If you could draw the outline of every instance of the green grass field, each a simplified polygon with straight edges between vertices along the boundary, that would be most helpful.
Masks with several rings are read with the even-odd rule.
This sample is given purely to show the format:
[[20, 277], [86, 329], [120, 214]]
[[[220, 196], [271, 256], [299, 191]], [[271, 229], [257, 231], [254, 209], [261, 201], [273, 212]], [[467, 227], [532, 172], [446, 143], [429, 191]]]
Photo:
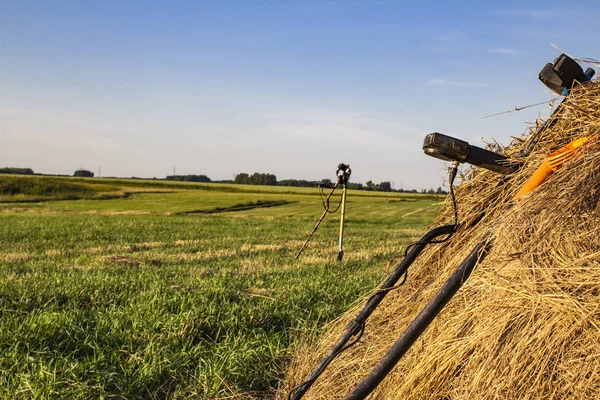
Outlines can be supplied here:
[[350, 192], [348, 196], [344, 262], [336, 262], [339, 214], [329, 215], [299, 261], [293, 258], [323, 210], [317, 189], [126, 180], [0, 176], [0, 188], [13, 188], [0, 191], [0, 398], [205, 398], [210, 399], [238, 395], [256, 398], [271, 397], [299, 340], [315, 338], [324, 324], [338, 316], [379, 283], [389, 269], [388, 259], [400, 252], [406, 244], [420, 236], [440, 208], [443, 197], [389, 193]]

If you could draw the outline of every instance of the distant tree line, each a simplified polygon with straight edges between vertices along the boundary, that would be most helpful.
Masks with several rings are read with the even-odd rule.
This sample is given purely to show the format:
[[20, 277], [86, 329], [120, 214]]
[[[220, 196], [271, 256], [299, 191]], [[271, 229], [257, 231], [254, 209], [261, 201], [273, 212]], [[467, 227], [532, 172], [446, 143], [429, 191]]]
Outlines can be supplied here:
[[30, 175], [34, 175], [34, 171], [30, 168], [21, 168], [7, 167], [3, 167], [5, 168], [0, 168], [0, 173], [5, 174], [15, 174]]
[[449, 193], [445, 190], [441, 188], [441, 186], [436, 189], [438, 190], [431, 189], [427, 190], [425, 189], [421, 189], [421, 193], [426, 194], [447, 194]]
[[[217, 181], [222, 183], [226, 183], [281, 186], [302, 187], [313, 187], [324, 184], [325, 185], [333, 186], [334, 182], [327, 178], [320, 181], [313, 181], [298, 179], [288, 179], [277, 181], [276, 175], [265, 173], [255, 173], [251, 175], [246, 173], [240, 173], [235, 176], [234, 181]], [[418, 193], [420, 192], [416, 190], [397, 190], [393, 189], [390, 181], [384, 181], [377, 184], [369, 180], [365, 184], [350, 182], [348, 184], [348, 189], [387, 192], [395, 192]], [[448, 193], [439, 186], [437, 190], [431, 189], [421, 189], [420, 193], [430, 194], [446, 194]]]
[[204, 175], [170, 175], [166, 177], [166, 180], [176, 181], [195, 182], [203, 182], [207, 183], [212, 181], [211, 180], [208, 176]]
[[254, 173], [250, 175], [246, 173], [240, 173], [235, 176], [234, 183], [239, 184], [264, 185], [268, 185], [272, 186], [277, 185], [277, 179], [275, 175], [266, 173]]
[[376, 191], [391, 192], [392, 190], [391, 184], [389, 181], [385, 181], [378, 184], [374, 183], [370, 180], [365, 183], [364, 190]]
[[277, 185], [280, 186], [303, 187], [314, 187], [319, 183], [315, 181], [300, 180], [296, 179], [288, 179], [286, 180], [282, 180], [277, 182]]
[[[333, 186], [334, 182], [327, 178], [320, 181], [313, 181], [298, 179], [287, 179], [278, 181], [276, 175], [267, 173], [255, 173], [251, 174], [245, 173], [240, 173], [235, 176], [234, 180], [228, 180], [212, 181], [208, 176], [192, 174], [188, 175], [169, 175], [164, 179], [171, 181], [197, 182], [208, 183], [212, 182], [219, 183], [226, 183], [256, 185], [285, 186], [298, 187], [315, 187], [319, 185], [326, 185]], [[440, 186], [437, 190], [431, 189], [411, 190], [393, 189], [390, 181], [384, 181], [377, 184], [370, 180], [364, 184], [352, 182], [348, 183], [348, 189], [387, 192], [397, 192], [416, 193], [444, 195], [449, 193]], [[25, 168], [5, 167], [0, 169], [0, 174], [44, 175], [42, 174], [35, 174], [31, 168]], [[94, 177], [94, 173], [84, 169], [79, 169], [74, 172], [73, 176], [78, 177]], [[131, 179], [144, 179], [142, 178], [132, 177]]]

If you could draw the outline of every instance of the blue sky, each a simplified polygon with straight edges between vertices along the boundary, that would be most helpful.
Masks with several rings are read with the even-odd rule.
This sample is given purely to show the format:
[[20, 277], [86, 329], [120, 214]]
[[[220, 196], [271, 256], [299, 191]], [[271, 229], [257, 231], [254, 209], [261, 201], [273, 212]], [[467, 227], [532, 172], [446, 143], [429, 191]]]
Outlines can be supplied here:
[[81, 167], [110, 176], [164, 177], [176, 168], [177, 174], [205, 174], [214, 179], [231, 179], [236, 172], [269, 172], [281, 179], [333, 179], [338, 162], [350, 163], [354, 182], [393, 180], [395, 188], [438, 187], [445, 175], [443, 163], [422, 154], [421, 143], [427, 132], [440, 131], [482, 146], [485, 138], [507, 144], [511, 135], [520, 135], [545, 107], [481, 120], [481, 116], [552, 98], [537, 78], [538, 71], [560, 53], [549, 44], [553, 43], [575, 56], [599, 58], [597, 23], [600, 15], [595, 2], [502, 2], [298, 1], [47, 1], [0, 1], [0, 166], [32, 167], [36, 172], [69, 174]]

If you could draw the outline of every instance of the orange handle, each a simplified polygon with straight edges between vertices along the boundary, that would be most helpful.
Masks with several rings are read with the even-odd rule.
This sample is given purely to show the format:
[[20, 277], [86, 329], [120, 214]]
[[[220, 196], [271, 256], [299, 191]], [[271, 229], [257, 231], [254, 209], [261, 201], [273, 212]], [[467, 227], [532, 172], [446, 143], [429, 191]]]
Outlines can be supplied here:
[[540, 185], [554, 172], [546, 160], [544, 160], [541, 165], [534, 173], [525, 183], [514, 197], [513, 200], [515, 200], [526, 194], [530, 192]]
[[540, 185], [554, 172], [575, 155], [580, 147], [591, 140], [595, 140], [598, 136], [594, 136], [590, 138], [586, 137], [579, 138], [547, 156], [539, 167], [534, 173], [525, 183], [514, 197], [513, 200], [515, 200], [530, 192]]

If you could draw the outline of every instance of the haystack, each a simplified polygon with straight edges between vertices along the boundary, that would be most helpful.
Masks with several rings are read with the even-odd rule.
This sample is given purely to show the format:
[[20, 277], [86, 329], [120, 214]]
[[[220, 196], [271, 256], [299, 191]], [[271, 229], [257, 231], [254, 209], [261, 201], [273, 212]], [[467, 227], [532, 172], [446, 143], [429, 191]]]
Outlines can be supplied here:
[[[471, 277], [373, 394], [370, 399], [600, 399], [600, 140], [594, 140], [583, 148], [579, 154], [532, 193], [522, 198], [507, 212], [506, 205], [548, 154], [578, 138], [600, 134], [600, 83], [590, 83], [574, 90], [555, 115], [556, 123], [536, 136], [535, 150], [525, 158], [519, 158], [518, 153], [533, 140], [531, 135], [498, 150], [524, 166], [499, 186], [500, 175], [484, 170], [471, 170], [457, 189], [456, 195], [461, 221], [468, 221], [485, 211], [483, 219], [472, 228], [462, 229], [444, 244], [430, 245], [411, 268], [405, 285], [389, 294], [367, 322], [365, 332], [360, 342], [336, 358], [306, 395], [306, 399], [338, 399], [349, 393], [358, 382], [364, 378], [463, 259], [491, 228], [495, 235], [494, 246], [486, 258], [478, 264]], [[362, 303], [329, 326], [321, 341], [301, 347], [291, 365], [278, 398], [285, 398], [289, 389], [304, 380], [362, 307]], [[452, 206], [448, 199], [433, 226], [452, 222]]]

